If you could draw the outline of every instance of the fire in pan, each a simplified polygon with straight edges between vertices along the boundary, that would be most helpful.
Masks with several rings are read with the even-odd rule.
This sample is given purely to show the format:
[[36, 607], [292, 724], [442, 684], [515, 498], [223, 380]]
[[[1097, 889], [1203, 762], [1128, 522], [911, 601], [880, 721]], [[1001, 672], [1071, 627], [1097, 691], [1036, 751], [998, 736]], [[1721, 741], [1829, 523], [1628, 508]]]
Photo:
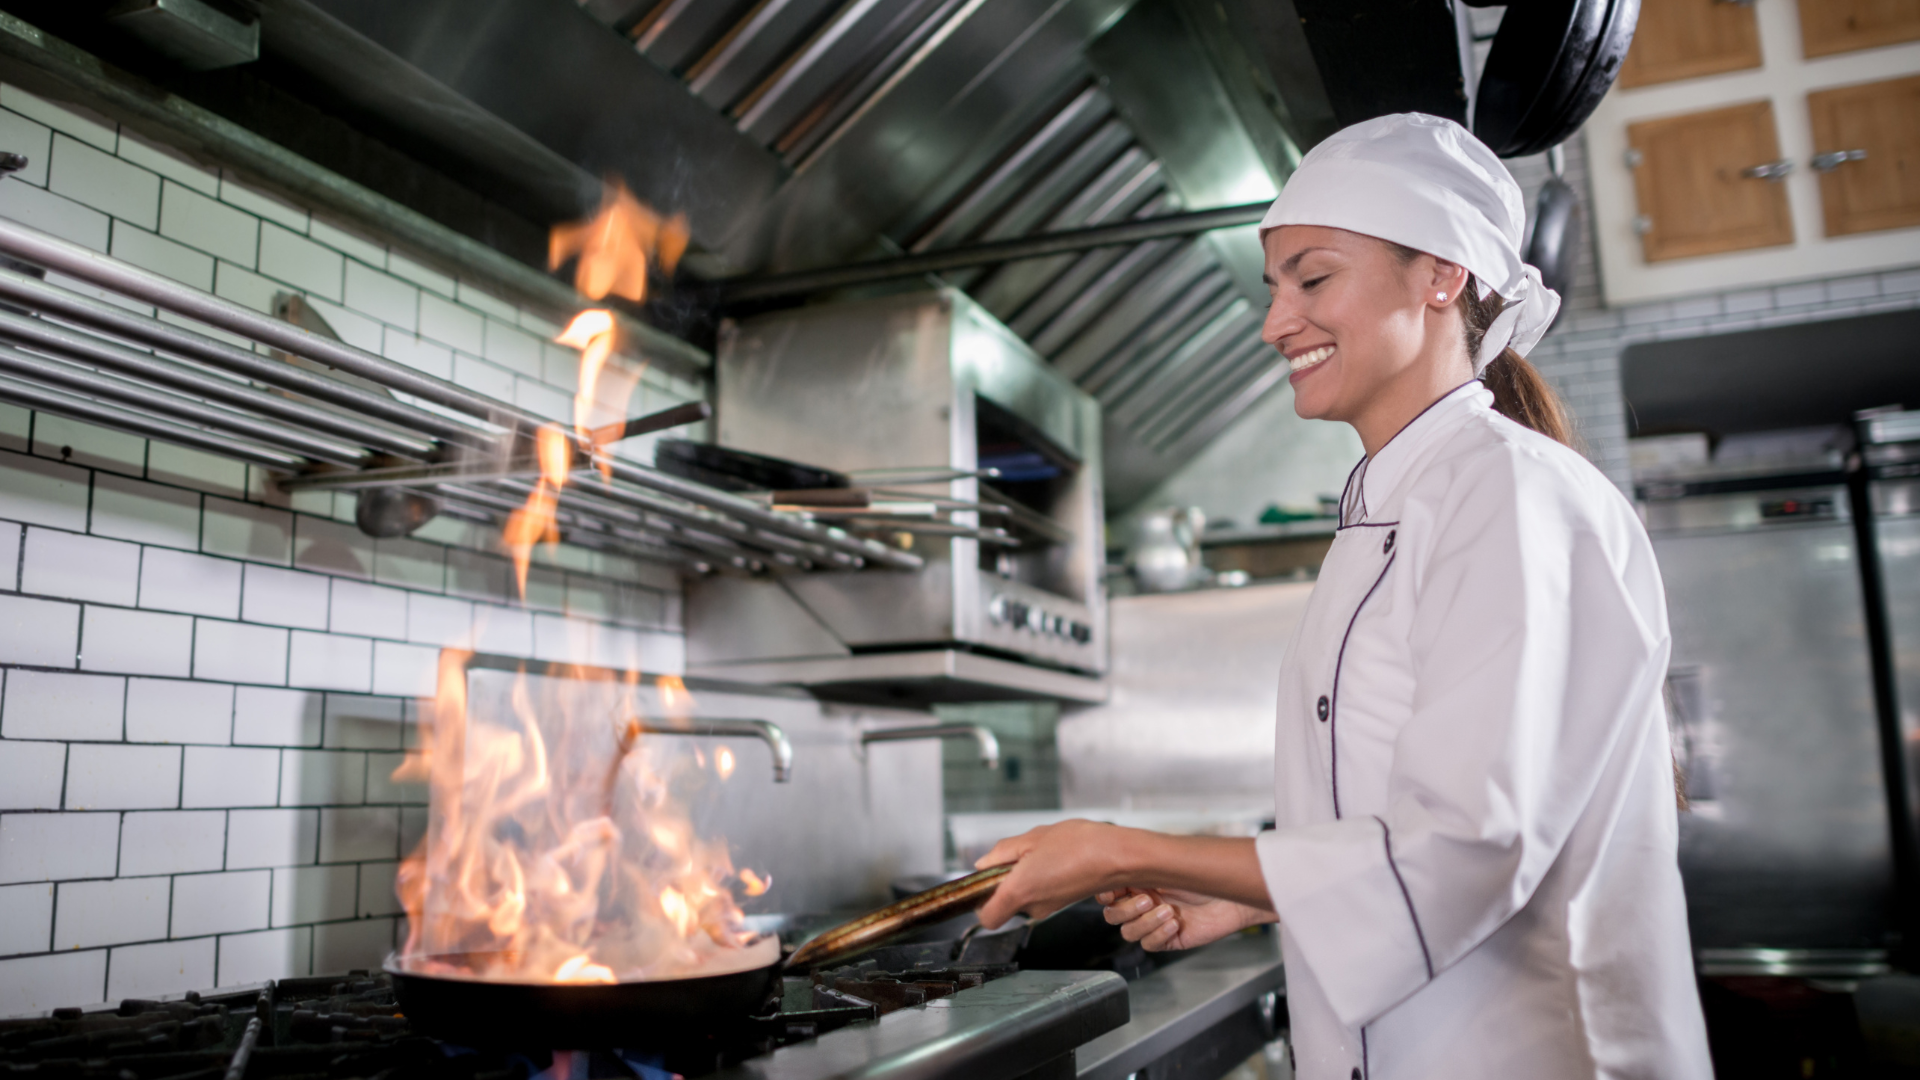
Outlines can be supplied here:
[[[607, 983], [504, 982], [414, 971], [402, 956], [387, 961], [402, 1010], [417, 1031], [466, 1046], [537, 1045], [579, 1049], [629, 1045], [759, 1013], [779, 994], [781, 976], [844, 960], [916, 929], [973, 911], [986, 902], [1011, 867], [997, 867], [927, 890], [820, 933], [783, 958], [776, 938], [768, 935], [742, 949], [740, 969], [684, 978]], [[433, 957], [435, 970], [486, 967], [485, 957], [468, 954]]]

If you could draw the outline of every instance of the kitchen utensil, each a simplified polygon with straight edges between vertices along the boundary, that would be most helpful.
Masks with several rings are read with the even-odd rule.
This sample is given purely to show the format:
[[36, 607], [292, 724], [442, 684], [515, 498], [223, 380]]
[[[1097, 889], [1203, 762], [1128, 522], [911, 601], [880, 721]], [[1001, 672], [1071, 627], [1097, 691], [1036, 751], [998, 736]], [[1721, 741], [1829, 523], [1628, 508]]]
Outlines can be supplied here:
[[849, 487], [851, 482], [844, 474], [783, 459], [679, 439], [662, 439], [655, 446], [655, 464], [660, 470], [676, 476], [732, 491], [755, 490], [783, 490]]
[[1579, 207], [1579, 196], [1561, 175], [1562, 148], [1556, 146], [1547, 152], [1554, 172], [1542, 187], [1537, 199], [1533, 225], [1526, 249], [1525, 261], [1539, 269], [1544, 284], [1564, 296], [1571, 282], [1578, 244], [1577, 212]]
[[[470, 1047], [541, 1045], [577, 1049], [638, 1045], [703, 1024], [715, 1024], [759, 1012], [779, 990], [781, 965], [774, 963], [730, 973], [698, 977], [603, 984], [499, 982], [413, 972], [391, 957], [385, 968], [392, 976], [400, 1008], [417, 1031]], [[478, 966], [485, 954], [456, 954], [434, 959]]]
[[378, 538], [395, 538], [409, 535], [437, 516], [443, 507], [440, 500], [426, 493], [399, 487], [373, 487], [361, 493], [355, 507], [355, 522], [364, 534]]
[[[575, 1049], [640, 1045], [662, 1033], [683, 1034], [690, 1028], [721, 1025], [761, 1011], [780, 990], [783, 973], [839, 962], [920, 927], [976, 909], [988, 899], [1011, 867], [996, 867], [919, 893], [815, 936], [783, 960], [740, 971], [698, 977], [604, 984], [499, 982], [411, 971], [400, 956], [390, 956], [385, 966], [393, 978], [401, 1009], [418, 1031], [468, 1046], [545, 1045]], [[453, 954], [433, 959], [464, 967], [479, 967], [486, 954]]]
[[988, 869], [934, 887], [824, 932], [802, 945], [786, 962], [789, 968], [817, 966], [849, 957], [915, 928], [974, 910], [985, 903], [1011, 869], [1010, 865]]
[[639, 417], [593, 429], [590, 440], [598, 447], [638, 436], [706, 420], [712, 417], [712, 408], [708, 403], [695, 401], [676, 406]]
[[1137, 522], [1127, 561], [1141, 589], [1148, 592], [1176, 591], [1193, 585], [1199, 577], [1202, 567], [1199, 539], [1205, 520], [1204, 514], [1198, 507], [1157, 510], [1145, 515]]

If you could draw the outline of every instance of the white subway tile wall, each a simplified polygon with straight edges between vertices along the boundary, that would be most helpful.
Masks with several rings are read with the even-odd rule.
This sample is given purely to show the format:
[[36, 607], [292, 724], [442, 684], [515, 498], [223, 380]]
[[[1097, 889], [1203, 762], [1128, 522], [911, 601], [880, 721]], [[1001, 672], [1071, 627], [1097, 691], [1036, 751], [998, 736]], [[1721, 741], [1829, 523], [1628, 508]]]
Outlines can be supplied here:
[[[377, 964], [405, 930], [393, 889], [397, 862], [425, 830], [424, 789], [389, 779], [412, 738], [416, 697], [431, 696], [442, 646], [583, 662], [640, 662], [661, 673], [682, 668], [678, 583], [670, 572], [622, 557], [568, 548], [538, 554], [524, 606], [491, 531], [443, 519], [409, 540], [373, 542], [352, 525], [352, 497], [273, 492], [258, 473], [216, 457], [0, 404], [0, 1015]], [[570, 416], [574, 353], [545, 344], [558, 328], [459, 280], [118, 129], [109, 120], [0, 85], [0, 148], [27, 154], [30, 165], [0, 182], [0, 213], [265, 311], [280, 292], [303, 293], [346, 341], [553, 416]], [[630, 405], [635, 412], [700, 398], [700, 386], [648, 371]], [[645, 460], [651, 439], [621, 450]]]

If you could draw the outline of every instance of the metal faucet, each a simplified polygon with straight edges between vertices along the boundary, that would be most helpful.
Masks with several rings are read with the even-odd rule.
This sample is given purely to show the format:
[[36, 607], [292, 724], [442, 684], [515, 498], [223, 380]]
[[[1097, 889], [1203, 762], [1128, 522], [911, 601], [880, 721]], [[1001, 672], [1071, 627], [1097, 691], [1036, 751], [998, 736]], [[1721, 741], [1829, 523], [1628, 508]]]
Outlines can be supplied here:
[[867, 730], [861, 734], [861, 746], [878, 742], [930, 739], [972, 738], [979, 746], [981, 765], [989, 769], [997, 768], [1000, 760], [1000, 751], [997, 739], [991, 730], [977, 723], [950, 723], [930, 725], [915, 725]]
[[632, 720], [645, 733], [710, 737], [746, 737], [759, 739], [768, 745], [772, 754], [775, 783], [790, 782], [793, 754], [792, 745], [781, 727], [771, 722], [747, 719], [719, 719], [695, 718], [680, 720], [665, 719], [653, 720], [636, 717]]

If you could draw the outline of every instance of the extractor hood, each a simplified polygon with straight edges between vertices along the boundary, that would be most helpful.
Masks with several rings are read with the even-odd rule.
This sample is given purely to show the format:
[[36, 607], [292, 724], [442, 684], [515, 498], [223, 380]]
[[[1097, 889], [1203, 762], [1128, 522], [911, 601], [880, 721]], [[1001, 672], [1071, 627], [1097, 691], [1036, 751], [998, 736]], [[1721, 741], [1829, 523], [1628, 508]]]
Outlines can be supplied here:
[[[656, 208], [687, 214], [694, 242], [677, 290], [662, 291], [646, 313], [659, 326], [709, 348], [723, 311], [715, 283], [1153, 219], [1268, 200], [1301, 152], [1345, 122], [1410, 108], [1468, 119], [1459, 18], [1447, 0], [413, 0], [198, 0], [259, 33], [258, 62], [195, 72], [102, 17], [103, 7], [55, 0], [0, 0], [0, 8], [524, 263], [542, 262], [546, 227], [591, 208], [603, 177], [616, 174]], [[1104, 405], [1108, 507], [1122, 513], [1280, 381], [1285, 369], [1258, 339], [1259, 255], [1252, 229], [1244, 224], [944, 271], [935, 283], [960, 287]], [[1611, 68], [1585, 60], [1623, 42], [1634, 0], [1552, 0], [1529, 10], [1529, 39], [1494, 49], [1611, 82]], [[1559, 131], [1585, 98], [1564, 94], [1546, 138]], [[1507, 92], [1502, 108], [1523, 110], [1531, 98]]]

